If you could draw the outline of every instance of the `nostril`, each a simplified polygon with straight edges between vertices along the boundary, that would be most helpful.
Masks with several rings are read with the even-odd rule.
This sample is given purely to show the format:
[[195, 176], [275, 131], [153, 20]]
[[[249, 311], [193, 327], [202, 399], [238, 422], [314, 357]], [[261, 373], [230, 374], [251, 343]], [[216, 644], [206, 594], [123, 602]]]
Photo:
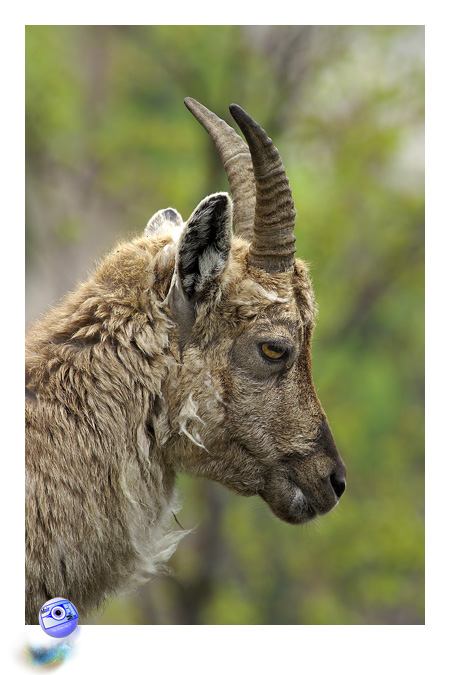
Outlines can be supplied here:
[[330, 481], [336, 495], [338, 499], [341, 497], [344, 492], [346, 487], [346, 483], [345, 479], [340, 477], [337, 475], [333, 473], [330, 477]]

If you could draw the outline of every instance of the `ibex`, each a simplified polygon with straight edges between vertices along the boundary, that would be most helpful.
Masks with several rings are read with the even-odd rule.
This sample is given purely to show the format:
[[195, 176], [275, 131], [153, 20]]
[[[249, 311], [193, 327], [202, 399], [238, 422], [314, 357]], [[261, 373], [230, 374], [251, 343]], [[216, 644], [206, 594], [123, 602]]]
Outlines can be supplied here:
[[185, 224], [174, 208], [161, 209], [149, 222], [142, 236], [121, 244], [99, 264], [93, 275], [29, 330], [27, 338], [26, 389], [27, 454], [26, 499], [26, 622], [37, 623], [39, 609], [50, 597], [67, 597], [83, 616], [99, 606], [110, 595], [130, 588], [154, 574], [169, 558], [183, 532], [165, 530], [174, 507], [175, 475], [179, 471], [216, 481], [242, 496], [260, 495], [279, 518], [291, 524], [304, 523], [333, 509], [345, 489], [345, 469], [312, 382], [310, 350], [316, 307], [305, 263], [295, 258], [294, 207], [291, 191], [278, 151], [263, 129], [238, 105], [229, 108], [247, 143], [225, 122], [190, 97], [184, 103], [210, 135], [216, 145], [229, 180], [232, 199], [225, 193], [212, 194], [200, 203]]

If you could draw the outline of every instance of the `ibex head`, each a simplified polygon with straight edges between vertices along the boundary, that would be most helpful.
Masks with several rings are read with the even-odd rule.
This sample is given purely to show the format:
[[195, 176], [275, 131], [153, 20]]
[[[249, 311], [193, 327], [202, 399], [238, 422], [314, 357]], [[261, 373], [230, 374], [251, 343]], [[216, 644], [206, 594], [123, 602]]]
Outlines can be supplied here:
[[294, 210], [291, 192], [278, 152], [264, 131], [237, 105], [230, 108], [249, 145], [229, 126], [191, 98], [185, 103], [213, 138], [228, 175], [233, 201], [223, 192], [204, 198], [185, 224], [175, 209], [160, 210], [150, 221], [143, 236], [121, 244], [100, 263], [91, 277], [29, 329], [27, 336], [26, 395], [27, 445], [27, 621], [33, 623], [46, 599], [67, 596], [84, 615], [113, 591], [124, 590], [154, 573], [172, 553], [180, 535], [163, 529], [173, 506], [175, 473], [179, 471], [212, 479], [242, 495], [260, 495], [278, 517], [289, 523], [303, 523], [334, 508], [345, 488], [345, 469], [313, 386], [310, 352], [316, 306], [305, 263], [295, 259]]
[[[157, 229], [159, 221], [174, 225], [175, 270], [164, 302], [177, 326], [180, 366], [163, 397], [168, 430], [164, 438], [165, 456], [174, 469], [215, 480], [242, 495], [260, 495], [279, 518], [290, 523], [303, 523], [334, 508], [345, 489], [345, 467], [339, 455], [312, 381], [310, 348], [316, 310], [312, 287], [304, 263], [295, 259], [294, 206], [289, 183], [277, 149], [262, 128], [236, 104], [229, 107], [249, 146], [231, 127], [193, 99], [185, 99], [186, 106], [209, 133], [219, 152], [230, 183], [233, 204], [226, 193], [214, 194], [201, 202], [183, 228], [175, 211], [169, 209], [150, 222], [149, 230]], [[153, 424], [158, 427], [157, 413]]]

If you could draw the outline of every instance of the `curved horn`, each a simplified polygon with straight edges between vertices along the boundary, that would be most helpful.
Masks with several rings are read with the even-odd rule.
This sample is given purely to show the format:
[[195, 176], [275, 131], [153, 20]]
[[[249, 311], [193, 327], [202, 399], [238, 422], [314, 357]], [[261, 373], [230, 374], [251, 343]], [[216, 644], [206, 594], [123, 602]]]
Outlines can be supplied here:
[[194, 99], [188, 97], [184, 101], [185, 105], [194, 116], [206, 130], [215, 144], [225, 169], [230, 186], [233, 200], [233, 217], [236, 236], [252, 241], [254, 215], [256, 196], [252, 161], [248, 146], [232, 127]]
[[288, 179], [278, 151], [264, 130], [238, 105], [232, 104], [229, 110], [241, 129], [248, 143], [252, 159], [256, 184], [256, 202], [253, 235], [249, 253], [249, 261], [251, 265], [272, 272], [286, 271], [294, 264], [296, 248], [293, 232], [296, 212]]

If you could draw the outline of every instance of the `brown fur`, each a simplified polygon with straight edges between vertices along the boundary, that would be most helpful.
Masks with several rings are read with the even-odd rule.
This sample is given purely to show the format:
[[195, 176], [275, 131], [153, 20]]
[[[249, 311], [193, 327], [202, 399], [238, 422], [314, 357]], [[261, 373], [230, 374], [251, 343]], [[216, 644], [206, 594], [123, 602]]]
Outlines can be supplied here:
[[[27, 583], [26, 622], [37, 623], [39, 609], [47, 599], [60, 596], [69, 598], [83, 615], [99, 605], [108, 595], [131, 587], [155, 573], [171, 555], [181, 535], [165, 530], [165, 520], [174, 507], [174, 481], [177, 470], [210, 478], [243, 495], [260, 494], [279, 517], [291, 523], [303, 522], [334, 507], [337, 498], [330, 484], [330, 474], [345, 472], [311, 381], [310, 345], [315, 313], [314, 296], [305, 265], [298, 259], [292, 271], [273, 274], [248, 266], [248, 243], [235, 237], [225, 269], [195, 303], [195, 319], [186, 343], [181, 345], [177, 322], [167, 298], [176, 263], [175, 224], [168, 222], [145, 236], [121, 244], [100, 263], [94, 274], [31, 328], [27, 335], [26, 390], [27, 451], [26, 460]], [[292, 354], [282, 366], [264, 362], [254, 344], [274, 338], [292, 342]]]

